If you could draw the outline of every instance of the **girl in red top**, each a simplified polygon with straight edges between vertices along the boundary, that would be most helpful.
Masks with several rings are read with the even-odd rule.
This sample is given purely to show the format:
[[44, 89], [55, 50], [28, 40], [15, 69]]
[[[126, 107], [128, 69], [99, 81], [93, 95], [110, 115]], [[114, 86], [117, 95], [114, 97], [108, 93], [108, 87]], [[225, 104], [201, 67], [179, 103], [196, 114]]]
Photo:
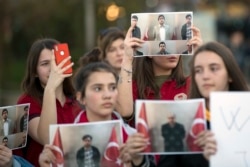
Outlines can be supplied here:
[[62, 62], [58, 65], [56, 65], [54, 56], [52, 51], [55, 44], [60, 43], [53, 39], [41, 39], [34, 42], [30, 49], [27, 61], [26, 73], [22, 85], [24, 93], [19, 98], [17, 104], [30, 103], [27, 147], [20, 150], [15, 151], [16, 154], [20, 154], [35, 166], [39, 166], [38, 162], [38, 158], [43, 148], [43, 145], [49, 143], [49, 125], [52, 124], [73, 123], [76, 116], [79, 112], [80, 108], [74, 96], [74, 90], [70, 78], [71, 74], [63, 74], [64, 71], [73, 66], [73, 63], [63, 69], [62, 67], [70, 57]]

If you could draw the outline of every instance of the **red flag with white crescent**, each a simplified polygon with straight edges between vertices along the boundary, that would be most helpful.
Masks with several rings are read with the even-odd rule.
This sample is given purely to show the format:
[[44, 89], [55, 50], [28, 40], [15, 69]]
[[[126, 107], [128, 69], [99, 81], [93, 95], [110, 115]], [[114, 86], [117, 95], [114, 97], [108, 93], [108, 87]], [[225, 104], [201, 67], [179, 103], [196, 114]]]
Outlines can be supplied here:
[[60, 131], [59, 127], [58, 127], [55, 134], [53, 142], [53, 146], [55, 150], [53, 150], [53, 152], [56, 158], [56, 164], [52, 164], [52, 167], [63, 167], [64, 165], [64, 157], [62, 143], [61, 138]]
[[204, 103], [200, 103], [198, 107], [197, 111], [195, 115], [194, 120], [193, 122], [190, 130], [187, 137], [187, 144], [190, 151], [202, 151], [202, 149], [197, 145], [196, 145], [193, 143], [197, 137], [197, 136], [200, 132], [204, 131], [206, 127], [206, 123], [204, 113], [203, 109], [204, 110], [203, 106], [202, 104]]
[[109, 141], [104, 151], [104, 156], [103, 154], [101, 166], [104, 167], [122, 167], [122, 163], [120, 159], [119, 158], [119, 146], [116, 132], [115, 127], [113, 127], [110, 136]]
[[[148, 124], [147, 118], [146, 111], [145, 103], [142, 103], [140, 111], [138, 120], [136, 126], [137, 131], [140, 133], [144, 134], [144, 136], [150, 140], [150, 138]], [[148, 145], [144, 151], [145, 152], [151, 152], [151, 144], [149, 141]]]

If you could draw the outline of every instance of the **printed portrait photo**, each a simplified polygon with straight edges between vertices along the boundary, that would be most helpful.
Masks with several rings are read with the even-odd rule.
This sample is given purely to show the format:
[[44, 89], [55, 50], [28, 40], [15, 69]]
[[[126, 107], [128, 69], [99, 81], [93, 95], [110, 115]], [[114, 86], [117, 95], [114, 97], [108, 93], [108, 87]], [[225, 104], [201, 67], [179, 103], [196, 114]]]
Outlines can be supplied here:
[[205, 112], [204, 99], [198, 99], [194, 100], [180, 100], [174, 101], [160, 100], [136, 100], [136, 128], [138, 132], [142, 133], [149, 138], [149, 143], [147, 147], [144, 152], [148, 154], [184, 154], [201, 153], [202, 149], [198, 146], [194, 144], [195, 139], [199, 133], [207, 129], [206, 125]]
[[0, 119], [0, 138], [2, 143], [11, 149], [19, 148], [24, 147], [26, 146], [26, 142], [28, 129], [29, 111], [29, 108], [30, 104], [28, 103], [26, 104], [16, 105], [10, 106], [6, 106], [0, 107], [1, 118]]
[[191, 28], [193, 25], [193, 12], [165, 12], [161, 13], [131, 13], [131, 25], [133, 28], [132, 32], [132, 36], [144, 40], [145, 42], [141, 48], [134, 48], [134, 57], [147, 56], [172, 55], [192, 55], [193, 51], [192, 47], [188, 42], [193, 36]]
[[60, 125], [50, 125], [50, 142], [56, 149], [55, 153], [57, 160], [57, 165], [72, 166], [78, 167], [85, 166], [99, 166], [105, 164], [105, 166], [111, 166], [108, 164], [112, 164], [116, 163], [121, 164], [119, 157], [119, 147], [122, 143], [122, 139], [121, 120], [115, 120], [113, 121], [104, 121], [93, 123], [66, 124]]

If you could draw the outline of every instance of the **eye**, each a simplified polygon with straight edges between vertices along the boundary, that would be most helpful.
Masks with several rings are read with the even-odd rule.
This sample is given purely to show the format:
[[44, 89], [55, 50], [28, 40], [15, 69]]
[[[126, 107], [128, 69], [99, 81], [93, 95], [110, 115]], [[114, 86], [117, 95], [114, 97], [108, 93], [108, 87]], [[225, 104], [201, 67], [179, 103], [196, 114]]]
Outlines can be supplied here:
[[214, 72], [218, 71], [219, 67], [217, 66], [213, 66], [209, 69], [212, 69], [210, 70]]
[[117, 86], [116, 85], [112, 85], [110, 88], [111, 91], [113, 91], [117, 89]]
[[94, 87], [94, 90], [97, 92], [101, 91], [101, 87]]
[[194, 74], [198, 74], [202, 73], [202, 69], [200, 68], [195, 68], [194, 72], [196, 73]]

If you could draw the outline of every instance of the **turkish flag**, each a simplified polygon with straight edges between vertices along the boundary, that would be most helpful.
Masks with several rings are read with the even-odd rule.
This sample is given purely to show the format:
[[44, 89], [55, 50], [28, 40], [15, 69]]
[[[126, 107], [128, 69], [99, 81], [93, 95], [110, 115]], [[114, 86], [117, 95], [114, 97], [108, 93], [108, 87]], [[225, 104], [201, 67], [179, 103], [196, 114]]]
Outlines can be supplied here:
[[120, 159], [119, 158], [119, 146], [117, 138], [117, 136], [116, 132], [115, 127], [113, 127], [111, 133], [108, 144], [107, 145], [105, 149], [104, 154], [102, 158], [102, 160], [101, 167], [122, 167], [122, 163]]
[[60, 131], [59, 127], [58, 127], [55, 134], [53, 142], [53, 146], [54, 148], [53, 152], [56, 158], [56, 164], [52, 164], [53, 167], [63, 167], [64, 165], [64, 157], [62, 143], [61, 138]]
[[[140, 133], [144, 134], [144, 136], [150, 140], [149, 130], [147, 121], [146, 110], [145, 103], [142, 103], [140, 111], [138, 120], [136, 126], [137, 131]], [[144, 152], [151, 152], [151, 143], [149, 142], [147, 147], [145, 148]]]
[[143, 38], [144, 41], [147, 41], [149, 39], [148, 32], [148, 28], [146, 28], [145, 31]]
[[197, 135], [201, 132], [205, 130], [206, 125], [205, 118], [203, 110], [204, 110], [203, 105], [201, 104], [204, 104], [200, 102], [199, 106], [198, 107], [197, 111], [195, 115], [194, 120], [193, 122], [190, 130], [187, 137], [187, 144], [190, 151], [202, 151], [202, 149], [198, 146], [193, 143], [197, 137]]

